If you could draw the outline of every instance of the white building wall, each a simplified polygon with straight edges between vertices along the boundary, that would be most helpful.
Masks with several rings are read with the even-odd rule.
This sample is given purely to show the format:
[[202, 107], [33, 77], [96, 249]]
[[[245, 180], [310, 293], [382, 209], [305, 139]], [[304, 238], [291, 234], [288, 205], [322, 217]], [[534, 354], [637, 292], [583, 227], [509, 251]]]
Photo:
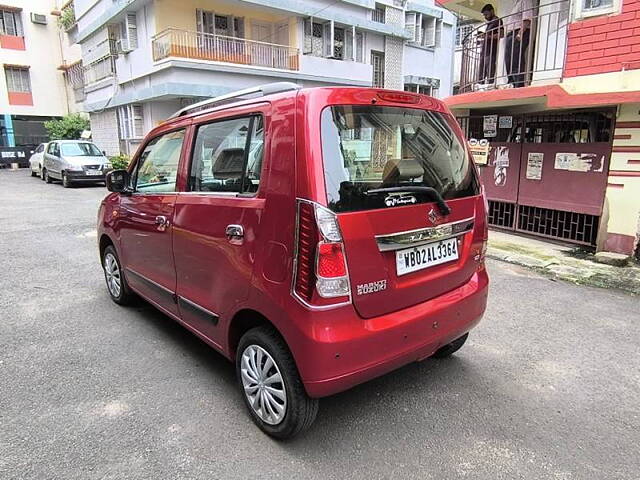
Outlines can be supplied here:
[[[62, 61], [62, 65], [69, 66], [81, 61], [81, 46], [75, 42], [75, 36], [77, 32], [77, 25], [75, 27], [66, 32], [63, 28], [58, 28], [58, 35], [61, 48]], [[70, 113], [78, 113], [83, 111], [83, 100], [77, 101], [73, 87], [68, 80], [66, 75], [64, 75], [66, 96], [68, 100], [68, 109]], [[68, 2], [65, 0], [55, 0], [56, 10], [59, 11]]]
[[[444, 25], [442, 37], [442, 45], [433, 51], [408, 47], [405, 40], [370, 31], [364, 31], [364, 46], [363, 63], [349, 62], [301, 54], [299, 72], [290, 72], [218, 62], [177, 58], [153, 62], [152, 37], [157, 34], [154, 1], [133, 1], [130, 8], [108, 21], [112, 24], [122, 21], [126, 12], [135, 11], [138, 36], [138, 48], [127, 54], [119, 54], [116, 60], [116, 75], [89, 86], [85, 105], [101, 112], [91, 117], [98, 125], [93, 127], [95, 141], [104, 143], [104, 149], [112, 154], [123, 145], [117, 138], [116, 107], [137, 102], [143, 104], [145, 131], [151, 129], [179, 108], [202, 96], [216, 95], [231, 90], [277, 81], [294, 81], [304, 86], [337, 85], [370, 85], [372, 81], [371, 50], [385, 52], [385, 81], [387, 88], [403, 89], [406, 74], [440, 79], [440, 96], [446, 96], [451, 90], [453, 40], [453, 29], [450, 23]], [[348, 2], [331, 3], [327, 0], [304, 0], [305, 7], [322, 9], [328, 6], [343, 18], [350, 19], [356, 27], [362, 22], [371, 22], [371, 10]], [[118, 2], [110, 0], [75, 0], [79, 31], [84, 31]], [[393, 26], [400, 31], [404, 25], [404, 11], [401, 7], [402, 3], [382, 0], [387, 4], [387, 27]], [[303, 18], [299, 16], [290, 22], [292, 30], [291, 36], [302, 51], [304, 43]], [[106, 25], [101, 33], [97, 31], [92, 38], [82, 39], [83, 51], [98, 39], [106, 39]], [[178, 2], [174, 8], [181, 8]]]
[[113, 156], [120, 153], [120, 147], [117, 130], [117, 118], [115, 109], [110, 109], [102, 112], [94, 112], [90, 114], [92, 133], [92, 138], [94, 143], [109, 156]]
[[[6, 79], [3, 70], [0, 85], [0, 112], [4, 114], [13, 114], [43, 116], [60, 116], [68, 113], [67, 95], [62, 71], [57, 68], [62, 65], [62, 53], [56, 16], [50, 14], [56, 7], [55, 0], [2, 0], [2, 4], [23, 9], [20, 13], [25, 37], [25, 50], [16, 50], [4, 48], [0, 49], [0, 63], [12, 65], [29, 66], [29, 71], [34, 106], [23, 106], [9, 105]], [[30, 16], [32, 12], [45, 15], [47, 19], [47, 25], [40, 25], [31, 22]]]
[[405, 45], [403, 67], [404, 77], [409, 75], [433, 78], [441, 80], [438, 94], [439, 98], [444, 98], [452, 94], [453, 81], [455, 29], [452, 24], [443, 24], [441, 46], [434, 48], [426, 48], [413, 46], [410, 44]]

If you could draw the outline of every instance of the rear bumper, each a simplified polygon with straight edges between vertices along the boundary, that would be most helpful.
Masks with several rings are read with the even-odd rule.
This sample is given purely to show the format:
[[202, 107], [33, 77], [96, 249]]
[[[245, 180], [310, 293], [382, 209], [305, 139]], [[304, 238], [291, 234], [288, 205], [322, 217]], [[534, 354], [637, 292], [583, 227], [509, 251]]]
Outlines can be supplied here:
[[439, 348], [458, 338], [473, 328], [481, 319], [487, 304], [488, 280], [486, 270], [480, 270], [466, 284], [441, 296], [406, 309], [379, 317], [365, 320], [357, 316], [351, 307], [334, 312], [331, 320], [332, 328], [324, 321], [321, 333], [318, 328], [311, 329], [304, 345], [294, 353], [307, 393], [312, 397], [322, 397], [345, 390], [407, 364], [430, 356]]

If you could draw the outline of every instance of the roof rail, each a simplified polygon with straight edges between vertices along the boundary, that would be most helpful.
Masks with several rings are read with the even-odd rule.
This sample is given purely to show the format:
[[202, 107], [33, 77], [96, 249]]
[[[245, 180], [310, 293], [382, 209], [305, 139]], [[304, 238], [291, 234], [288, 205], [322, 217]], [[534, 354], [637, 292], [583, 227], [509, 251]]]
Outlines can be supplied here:
[[232, 92], [216, 97], [210, 98], [183, 108], [179, 110], [168, 118], [171, 119], [182, 116], [192, 111], [195, 111], [204, 107], [210, 106], [212, 107], [219, 103], [223, 103], [230, 100], [253, 94], [261, 94], [258, 96], [264, 96], [272, 94], [295, 90], [302, 88], [301, 86], [291, 82], [275, 82]]

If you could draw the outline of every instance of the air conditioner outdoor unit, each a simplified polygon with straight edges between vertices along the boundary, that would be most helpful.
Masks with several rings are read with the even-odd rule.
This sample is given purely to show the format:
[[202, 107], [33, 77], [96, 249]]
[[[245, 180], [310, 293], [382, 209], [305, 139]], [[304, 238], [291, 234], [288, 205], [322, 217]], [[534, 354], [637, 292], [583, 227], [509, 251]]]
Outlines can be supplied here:
[[129, 43], [127, 39], [118, 39], [116, 42], [116, 50], [118, 54], [127, 54], [133, 50], [129, 47]]
[[35, 13], [31, 12], [31, 19], [32, 23], [44, 25], [48, 24], [47, 23], [47, 19], [46, 15], [40, 14]]

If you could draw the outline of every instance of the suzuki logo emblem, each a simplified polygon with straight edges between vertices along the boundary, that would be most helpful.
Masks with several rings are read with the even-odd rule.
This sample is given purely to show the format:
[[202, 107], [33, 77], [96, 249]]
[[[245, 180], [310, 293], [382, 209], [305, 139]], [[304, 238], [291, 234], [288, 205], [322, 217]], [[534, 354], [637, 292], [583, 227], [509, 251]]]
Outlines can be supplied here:
[[438, 221], [439, 217], [438, 213], [432, 208], [428, 213], [428, 217], [431, 222], [435, 224]]

